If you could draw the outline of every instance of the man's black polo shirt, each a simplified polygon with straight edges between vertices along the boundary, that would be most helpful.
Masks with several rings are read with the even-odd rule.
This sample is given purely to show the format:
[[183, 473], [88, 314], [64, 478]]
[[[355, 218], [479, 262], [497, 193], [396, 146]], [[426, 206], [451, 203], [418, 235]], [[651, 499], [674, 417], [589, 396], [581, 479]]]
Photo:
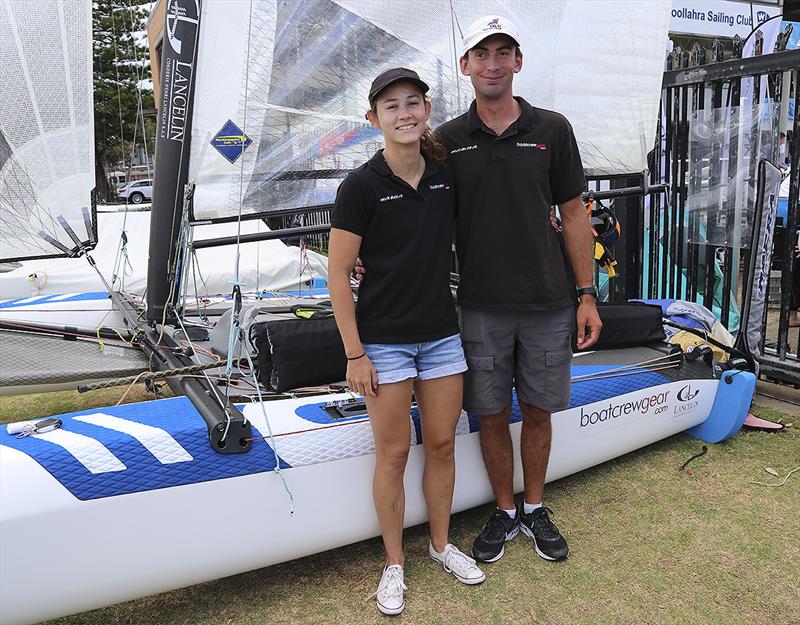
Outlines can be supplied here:
[[586, 184], [577, 144], [570, 123], [560, 114], [531, 106], [521, 98], [516, 98], [522, 108], [519, 118], [499, 137], [480, 120], [474, 100], [468, 112], [440, 126], [437, 131], [448, 152], [448, 162], [455, 176], [458, 210], [456, 241], [460, 275], [459, 304], [467, 308], [491, 310], [551, 310], [575, 304], [575, 281], [560, 235], [550, 226], [549, 213], [551, 207], [576, 197], [585, 190]]
[[349, 173], [338, 189], [331, 225], [362, 236], [360, 256], [368, 270], [360, 286], [357, 307], [358, 328], [361, 340], [366, 343], [411, 343], [435, 340], [458, 334], [459, 328], [449, 282], [455, 199], [451, 173], [441, 164], [426, 161], [426, 169], [416, 190], [393, 174], [380, 150], [365, 164]]

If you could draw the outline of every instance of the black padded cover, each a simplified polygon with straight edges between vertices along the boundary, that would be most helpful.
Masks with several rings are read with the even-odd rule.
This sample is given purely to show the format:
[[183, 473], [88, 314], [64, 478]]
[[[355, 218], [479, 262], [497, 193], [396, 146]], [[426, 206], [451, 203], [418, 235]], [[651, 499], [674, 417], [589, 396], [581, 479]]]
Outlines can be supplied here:
[[656, 342], [662, 341], [666, 338], [662, 323], [662, 310], [659, 305], [636, 302], [614, 303], [601, 303], [596, 304], [603, 325], [598, 343], [591, 347], [592, 350], [615, 349], [645, 345]]
[[346, 376], [347, 361], [342, 341], [336, 325], [335, 318], [297, 319], [260, 322], [252, 324], [249, 334], [251, 343], [256, 349], [257, 380], [272, 391], [281, 392], [302, 387], [330, 384], [343, 381]]

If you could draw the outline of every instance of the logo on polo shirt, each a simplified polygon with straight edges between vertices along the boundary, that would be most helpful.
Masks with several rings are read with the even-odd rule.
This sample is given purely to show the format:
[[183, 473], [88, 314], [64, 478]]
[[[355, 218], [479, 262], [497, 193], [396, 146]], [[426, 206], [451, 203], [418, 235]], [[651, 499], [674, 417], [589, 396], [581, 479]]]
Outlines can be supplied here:
[[470, 150], [477, 149], [478, 146], [475, 144], [476, 145], [467, 146], [455, 149], [450, 152], [451, 155], [462, 152]]
[[396, 195], [391, 195], [380, 198], [379, 202], [384, 202], [403, 198], [403, 194], [394, 194]]
[[439, 184], [431, 184], [430, 187], [431, 190], [443, 189], [448, 190], [450, 189], [449, 185], [445, 184], [446, 183], [443, 183]]
[[536, 143], [522, 142], [517, 142], [517, 147], [526, 148], [532, 148], [542, 150], [547, 150], [547, 144]]

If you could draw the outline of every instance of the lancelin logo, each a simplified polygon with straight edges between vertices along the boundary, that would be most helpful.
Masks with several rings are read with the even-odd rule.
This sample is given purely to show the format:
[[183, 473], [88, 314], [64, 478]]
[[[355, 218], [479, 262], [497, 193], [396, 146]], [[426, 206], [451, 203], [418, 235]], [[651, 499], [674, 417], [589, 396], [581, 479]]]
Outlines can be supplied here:
[[450, 188], [447, 184], [443, 183], [439, 184], [431, 184], [430, 187], [431, 190], [445, 189], [446, 190]]
[[695, 398], [699, 393], [699, 389], [693, 389], [691, 385], [687, 385], [680, 389], [677, 394], [677, 397], [680, 401], [685, 402], [689, 401]]
[[682, 403], [675, 406], [673, 412], [673, 416], [680, 416], [691, 412], [699, 406], [699, 402], [694, 400], [700, 393], [700, 389], [694, 388], [689, 384], [680, 389], [677, 394], [677, 398]]
[[197, 0], [187, 3], [181, 3], [175, 0], [166, 9], [166, 18], [167, 26], [166, 30], [167, 38], [172, 48], [176, 53], [181, 54], [182, 50], [182, 37], [177, 33], [180, 23], [186, 23], [191, 24], [191, 36], [195, 36], [195, 30], [199, 20], [199, 6]]

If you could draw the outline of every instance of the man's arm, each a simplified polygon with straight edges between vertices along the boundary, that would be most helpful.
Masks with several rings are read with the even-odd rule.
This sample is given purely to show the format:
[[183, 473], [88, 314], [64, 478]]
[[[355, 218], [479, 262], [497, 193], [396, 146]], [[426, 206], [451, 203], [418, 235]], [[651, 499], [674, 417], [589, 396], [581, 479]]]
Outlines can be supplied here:
[[[590, 223], [581, 197], [579, 196], [559, 205], [559, 209], [567, 253], [575, 276], [578, 288], [591, 287], [594, 279], [593, 254], [594, 242]], [[577, 349], [585, 349], [597, 343], [602, 325], [596, 306], [595, 298], [591, 295], [582, 295], [577, 313]]]

